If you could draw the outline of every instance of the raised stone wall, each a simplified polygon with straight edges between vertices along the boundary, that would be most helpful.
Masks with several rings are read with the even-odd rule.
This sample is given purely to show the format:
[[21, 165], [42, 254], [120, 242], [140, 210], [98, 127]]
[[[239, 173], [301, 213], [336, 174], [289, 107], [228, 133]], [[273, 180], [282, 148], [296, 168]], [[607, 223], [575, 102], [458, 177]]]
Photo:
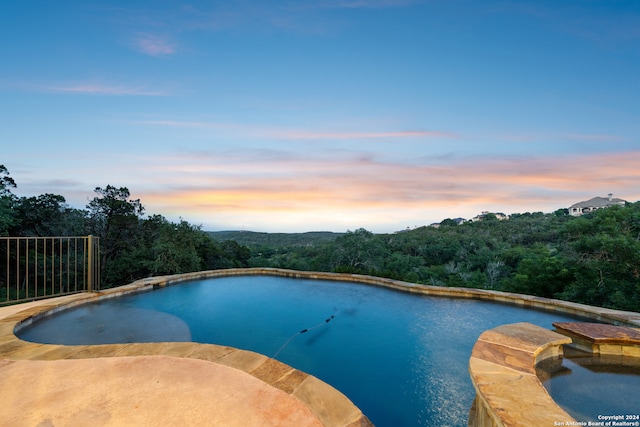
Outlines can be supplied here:
[[496, 327], [481, 334], [473, 348], [469, 364], [469, 372], [476, 391], [476, 396], [469, 417], [469, 427], [543, 426], [552, 426], [575, 420], [554, 402], [536, 374], [536, 364], [546, 360], [562, 357], [562, 345], [570, 343], [571, 339], [565, 336], [528, 323], [518, 323]]

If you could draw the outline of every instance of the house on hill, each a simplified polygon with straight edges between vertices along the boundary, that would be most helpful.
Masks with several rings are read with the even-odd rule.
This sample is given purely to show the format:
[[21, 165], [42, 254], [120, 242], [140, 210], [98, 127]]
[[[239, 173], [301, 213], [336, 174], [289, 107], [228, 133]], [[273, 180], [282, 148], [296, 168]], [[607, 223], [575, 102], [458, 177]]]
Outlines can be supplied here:
[[569, 207], [569, 211], [570, 215], [575, 216], [579, 216], [591, 212], [598, 209], [605, 208], [616, 205], [624, 206], [626, 204], [626, 200], [611, 197], [614, 196], [610, 193], [607, 197], [595, 197], [589, 200], [580, 202], [573, 205]]

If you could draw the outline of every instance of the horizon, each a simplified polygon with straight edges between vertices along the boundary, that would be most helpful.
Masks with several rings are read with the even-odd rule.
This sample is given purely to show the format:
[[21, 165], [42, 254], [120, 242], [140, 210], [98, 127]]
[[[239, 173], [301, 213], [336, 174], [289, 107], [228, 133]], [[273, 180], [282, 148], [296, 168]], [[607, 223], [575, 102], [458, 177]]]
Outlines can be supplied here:
[[108, 0], [94, 4], [76, 0], [60, 3], [38, 0], [29, 3], [9, 2], [0, 5], [0, 36], [12, 42], [0, 46], [3, 64], [0, 74], [0, 140], [3, 146], [2, 163], [16, 182], [15, 195], [28, 197], [48, 193], [63, 195], [70, 206], [83, 209], [94, 196], [94, 187], [127, 187], [149, 214], [159, 214], [174, 222], [181, 218], [208, 231], [305, 232], [310, 229], [343, 231], [363, 228], [380, 234], [401, 231], [458, 217], [471, 218], [485, 211], [506, 213], [551, 212], [594, 197], [613, 195], [628, 201], [640, 199], [640, 84], [640, 2], [630, 0], [558, 3], [552, 0], [488, 1], [363, 0], [179, 1]]
[[[603, 196], [595, 196], [588, 199], [575, 202], [563, 207], [559, 207], [550, 211], [545, 211], [532, 209], [524, 211], [506, 213], [501, 211], [482, 211], [468, 217], [456, 216], [451, 216], [438, 220], [412, 226], [408, 226], [403, 229], [391, 230], [374, 230], [361, 226], [357, 226], [343, 230], [317, 229], [301, 229], [296, 231], [257, 229], [206, 229], [202, 224], [192, 223], [192, 225], [200, 226], [204, 232], [245, 232], [275, 234], [293, 234], [316, 233], [325, 233], [325, 232], [342, 234], [362, 228], [375, 234], [392, 234], [400, 232], [408, 231], [423, 227], [428, 227], [442, 222], [448, 219], [461, 219], [467, 222], [472, 218], [485, 213], [498, 214], [503, 214], [507, 216], [540, 213], [547, 215], [552, 214], [556, 211], [562, 209], [568, 209], [571, 205], [589, 200], [593, 198], [606, 198]], [[185, 219], [181, 214], [177, 217], [167, 217], [159, 212], [147, 213], [145, 204], [141, 199], [140, 201], [145, 210], [142, 217], [146, 216], [158, 214], [174, 222]], [[67, 203], [71, 208], [80, 209], [86, 209], [86, 206], [72, 206]], [[608, 193], [607, 197], [620, 198], [612, 193]], [[621, 199], [628, 203], [637, 203], [629, 200]], [[22, 195], [22, 197], [30, 197], [38, 195]], [[13, 188], [12, 191], [17, 193], [17, 188]], [[129, 199], [136, 199], [133, 195]], [[90, 200], [91, 199], [87, 199], [87, 204]]]
[[[463, 219], [466, 223], [472, 218], [485, 212], [495, 214], [504, 214], [510, 217], [513, 215], [520, 215], [538, 213], [542, 213], [545, 215], [549, 215], [560, 209], [567, 209], [568, 207], [561, 207], [548, 212], [537, 210], [532, 210], [521, 212], [513, 212], [509, 213], [494, 211], [483, 211], [469, 218], [458, 217], [449, 217], [441, 219], [441, 220], [414, 226], [403, 229], [391, 231], [378, 231], [366, 229], [365, 227], [358, 227], [341, 231], [331, 230], [310, 230], [294, 232], [280, 231], [270, 231], [254, 230], [236, 229], [208, 230], [202, 229], [206, 232], [247, 232], [256, 233], [279, 234], [293, 234], [316, 233], [335, 233], [339, 234], [354, 231], [360, 228], [364, 228], [368, 231], [372, 232], [375, 234], [392, 234], [400, 232], [409, 231], [419, 228], [425, 227], [429, 227], [435, 224], [439, 224], [448, 219], [454, 220], [459, 219]], [[628, 203], [636, 203], [639, 201], [633, 202], [628, 200], [624, 200]], [[594, 196], [597, 197], [604, 197], [602, 196]], [[567, 215], [571, 215], [568, 212]]]

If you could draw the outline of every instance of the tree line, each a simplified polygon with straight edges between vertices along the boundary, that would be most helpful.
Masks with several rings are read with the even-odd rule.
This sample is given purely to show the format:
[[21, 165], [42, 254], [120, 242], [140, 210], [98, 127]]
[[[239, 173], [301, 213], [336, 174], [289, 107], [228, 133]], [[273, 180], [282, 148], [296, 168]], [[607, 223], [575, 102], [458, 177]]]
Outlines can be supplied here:
[[580, 217], [571, 217], [565, 208], [549, 214], [540, 212], [512, 214], [508, 220], [499, 220], [490, 213], [482, 221], [459, 224], [448, 218], [435, 227], [426, 227], [390, 234], [375, 234], [365, 229], [350, 231], [330, 242], [303, 246], [273, 247], [249, 244], [252, 254], [249, 265], [256, 266], [368, 274], [428, 285], [483, 288], [560, 299], [604, 307], [640, 312], [640, 202], [602, 209]]
[[5, 166], [0, 165], [0, 236], [24, 237], [37, 236], [72, 236], [93, 235], [100, 238], [101, 269], [101, 284], [103, 288], [123, 285], [144, 277], [224, 268], [247, 267], [250, 256], [249, 249], [232, 241], [219, 242], [213, 239], [197, 225], [190, 224], [186, 221], [172, 222], [160, 215], [144, 216], [145, 209], [139, 199], [132, 199], [129, 190], [125, 187], [108, 186], [95, 188], [96, 196], [86, 205], [86, 209], [78, 209], [70, 207], [63, 196], [49, 193], [31, 197], [17, 197], [12, 191], [17, 186]]

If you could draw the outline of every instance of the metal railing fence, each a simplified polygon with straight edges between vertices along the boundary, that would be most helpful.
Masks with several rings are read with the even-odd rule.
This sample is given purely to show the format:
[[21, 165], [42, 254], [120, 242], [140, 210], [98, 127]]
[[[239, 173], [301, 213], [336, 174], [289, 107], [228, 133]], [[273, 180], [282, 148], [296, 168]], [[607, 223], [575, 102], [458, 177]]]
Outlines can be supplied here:
[[90, 236], [58, 237], [0, 237], [0, 305], [87, 291], [100, 290], [100, 252], [99, 237]]

